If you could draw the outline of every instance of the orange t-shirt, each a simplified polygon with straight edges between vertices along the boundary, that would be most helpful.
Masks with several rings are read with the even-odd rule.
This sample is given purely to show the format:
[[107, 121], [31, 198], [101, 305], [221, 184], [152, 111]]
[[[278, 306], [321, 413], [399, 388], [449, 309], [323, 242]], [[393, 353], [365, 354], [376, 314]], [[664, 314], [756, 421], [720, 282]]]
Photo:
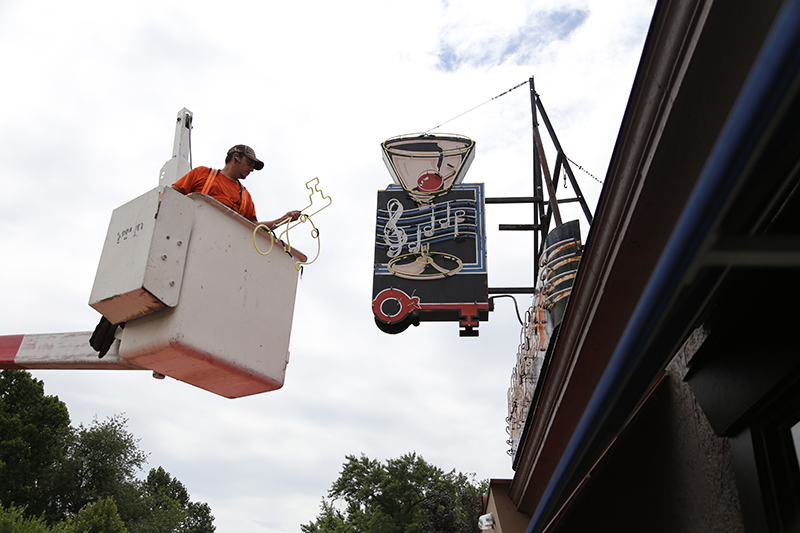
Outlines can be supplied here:
[[257, 221], [254, 205], [249, 193], [241, 183], [232, 180], [225, 176], [220, 174], [218, 170], [213, 170], [207, 167], [200, 166], [190, 171], [174, 183], [174, 187], [178, 187], [183, 194], [196, 193], [202, 193], [210, 196], [249, 220]]

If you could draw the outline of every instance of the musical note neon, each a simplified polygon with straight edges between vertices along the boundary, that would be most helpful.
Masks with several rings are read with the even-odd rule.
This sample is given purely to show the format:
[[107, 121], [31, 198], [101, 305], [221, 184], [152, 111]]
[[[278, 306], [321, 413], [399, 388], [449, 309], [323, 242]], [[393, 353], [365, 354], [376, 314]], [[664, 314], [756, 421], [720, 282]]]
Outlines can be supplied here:
[[400, 254], [408, 239], [404, 230], [396, 224], [402, 216], [404, 208], [398, 200], [393, 198], [387, 204], [387, 210], [389, 214], [389, 219], [384, 228], [384, 242], [389, 248], [387, 255], [390, 257], [395, 257]]

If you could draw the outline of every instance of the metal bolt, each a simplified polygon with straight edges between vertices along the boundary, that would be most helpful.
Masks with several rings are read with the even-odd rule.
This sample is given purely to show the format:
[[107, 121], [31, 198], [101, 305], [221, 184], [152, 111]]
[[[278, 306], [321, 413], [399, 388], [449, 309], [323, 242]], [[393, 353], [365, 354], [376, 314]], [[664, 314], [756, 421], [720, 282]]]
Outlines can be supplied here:
[[161, 256], [162, 260], [167, 260], [167, 257], [169, 257], [165, 254]]

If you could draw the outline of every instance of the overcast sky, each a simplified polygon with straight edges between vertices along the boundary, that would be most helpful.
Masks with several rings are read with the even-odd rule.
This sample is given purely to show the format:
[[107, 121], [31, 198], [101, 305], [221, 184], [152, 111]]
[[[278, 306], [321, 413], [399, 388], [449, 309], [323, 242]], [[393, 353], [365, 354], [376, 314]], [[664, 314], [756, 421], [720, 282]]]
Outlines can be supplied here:
[[[363, 453], [380, 460], [415, 451], [440, 468], [475, 473], [478, 479], [512, 477], [506, 441], [507, 390], [521, 331], [510, 299], [501, 299], [477, 338], [459, 338], [457, 323], [427, 323], [391, 337], [374, 326], [371, 308], [376, 192], [392, 182], [381, 156], [380, 143], [390, 137], [429, 130], [466, 135], [476, 141], [476, 157], [464, 181], [485, 183], [487, 196], [531, 195], [532, 149], [528, 85], [490, 100], [532, 76], [567, 156], [593, 175], [575, 171], [592, 210], [599, 195], [654, 7], [654, 0], [385, 1], [230, 2], [0, 0], [0, 69], [4, 74], [0, 120], [0, 246], [2, 251], [0, 335], [92, 330], [100, 316], [87, 304], [112, 210], [157, 186], [160, 168], [171, 155], [176, 114], [183, 106], [194, 112], [192, 163], [219, 168], [230, 145], [248, 143], [267, 165], [246, 180], [262, 220], [307, 205], [306, 182], [316, 176], [334, 204], [314, 218], [322, 239], [321, 255], [299, 281], [285, 386], [282, 390], [231, 401], [171, 379], [156, 381], [146, 372], [100, 371], [37, 371], [47, 390], [67, 404], [74, 425], [124, 412], [149, 461], [147, 468], [161, 466], [185, 484], [193, 500], [210, 503], [219, 532], [293, 532], [317, 516], [320, 500], [337, 476], [346, 455]], [[489, 287], [532, 284], [530, 235], [496, 231], [499, 223], [531, 223], [530, 208], [487, 207]], [[314, 252], [299, 233], [293, 245]], [[521, 314], [530, 304], [530, 297], [518, 297]]]

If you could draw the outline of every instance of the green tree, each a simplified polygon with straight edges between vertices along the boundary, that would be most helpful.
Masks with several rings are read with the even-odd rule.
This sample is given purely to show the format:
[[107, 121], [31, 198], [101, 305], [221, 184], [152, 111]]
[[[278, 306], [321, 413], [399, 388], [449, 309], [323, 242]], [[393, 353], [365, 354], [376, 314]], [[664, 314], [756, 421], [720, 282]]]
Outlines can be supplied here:
[[187, 507], [188, 515], [182, 525], [182, 531], [188, 533], [211, 533], [215, 532], [216, 528], [213, 524], [214, 518], [209, 505], [204, 502], [189, 502]]
[[141, 493], [141, 501], [144, 505], [138, 518], [130, 526], [131, 532], [148, 532], [213, 533], [215, 529], [213, 522], [214, 518], [208, 505], [190, 501], [189, 493], [185, 487], [178, 479], [173, 477], [161, 467], [150, 470], [147, 477], [140, 487]]
[[26, 372], [18, 370], [3, 370], [0, 374], [0, 506], [8, 507], [14, 504], [26, 507], [26, 514], [33, 516], [43, 515], [48, 519], [56, 519], [62, 512], [58, 504], [60, 499], [52, 497], [55, 490], [57, 468], [63, 460], [71, 429], [68, 411], [65, 404], [53, 396], [45, 396], [43, 383]]
[[359, 532], [382, 533], [464, 533], [477, 531], [477, 521], [481, 511], [483, 493], [487, 487], [487, 482], [478, 483], [466, 475], [454, 470], [448, 473], [428, 463], [414, 452], [395, 459], [388, 459], [385, 464], [368, 458], [363, 454], [359, 457], [347, 456], [342, 471], [323, 500], [317, 520], [301, 526], [303, 533], [332, 533]]
[[323, 498], [321, 505], [321, 511], [317, 518], [316, 522], [313, 521], [305, 525], [301, 525], [301, 531], [305, 533], [348, 533], [355, 530], [352, 526], [348, 524], [347, 518], [342, 512], [335, 508], [333, 504], [330, 500]]
[[80, 511], [76, 517], [67, 519], [56, 524], [50, 525], [41, 517], [26, 516], [24, 508], [14, 507], [4, 508], [0, 507], [0, 533], [128, 533], [117, 511], [113, 498], [108, 497], [90, 504]]
[[136, 476], [146, 461], [146, 454], [139, 449], [137, 440], [126, 428], [127, 420], [118, 414], [103, 421], [94, 420], [90, 426], [86, 427], [82, 424], [74, 430], [67, 447], [67, 456], [61, 465], [60, 476], [62, 490], [66, 495], [68, 514], [76, 514], [88, 504], [109, 496], [114, 498], [121, 517], [125, 521], [138, 514], [139, 502], [139, 493]]
[[67, 527], [67, 531], [71, 533], [129, 533], [119, 514], [114, 501], [112, 497], [106, 497], [92, 503], [81, 509], [75, 519], [68, 522]]
[[11, 506], [6, 508], [0, 506], [0, 533], [51, 533], [52, 529], [47, 524], [43, 518], [25, 516], [25, 509], [15, 506]]

